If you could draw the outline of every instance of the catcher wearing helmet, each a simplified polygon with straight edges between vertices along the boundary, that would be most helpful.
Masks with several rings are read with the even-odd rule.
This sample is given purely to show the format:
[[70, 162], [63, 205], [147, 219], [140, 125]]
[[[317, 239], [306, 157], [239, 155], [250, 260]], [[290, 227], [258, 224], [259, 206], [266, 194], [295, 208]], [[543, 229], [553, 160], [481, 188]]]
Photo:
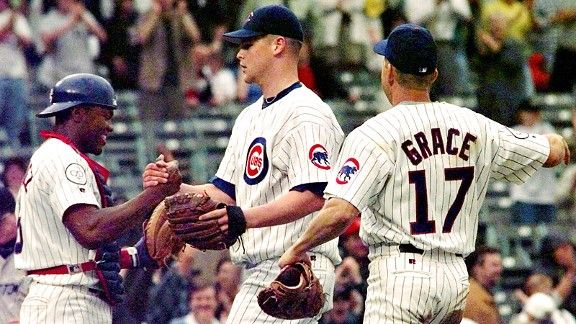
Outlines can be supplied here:
[[121, 278], [118, 274], [120, 267], [155, 266], [148, 256], [143, 244], [137, 244], [136, 248], [120, 251], [113, 242], [128, 228], [141, 225], [152, 209], [166, 197], [178, 191], [181, 180], [177, 167], [172, 166], [171, 175], [166, 183], [146, 189], [134, 198], [118, 206], [113, 206], [110, 190], [106, 183], [109, 174], [108, 170], [90, 158], [87, 154], [101, 155], [108, 135], [113, 129], [111, 122], [114, 110], [118, 108], [114, 90], [106, 79], [92, 74], [73, 74], [62, 79], [51, 89], [50, 106], [36, 115], [41, 118], [55, 117], [54, 129], [40, 133], [46, 139], [32, 156], [17, 201], [16, 213], [19, 234], [15, 246], [15, 267], [24, 270], [32, 279], [29, 292], [23, 302], [20, 317], [21, 323], [36, 322], [75, 322], [80, 318], [97, 323], [112, 323], [111, 306], [121, 300], [122, 291]]

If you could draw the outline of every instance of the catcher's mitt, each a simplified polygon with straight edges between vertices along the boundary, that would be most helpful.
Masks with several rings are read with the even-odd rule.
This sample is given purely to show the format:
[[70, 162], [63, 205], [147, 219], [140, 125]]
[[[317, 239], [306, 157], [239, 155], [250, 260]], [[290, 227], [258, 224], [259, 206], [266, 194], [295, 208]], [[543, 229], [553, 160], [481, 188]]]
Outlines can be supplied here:
[[229, 221], [229, 231], [222, 231], [218, 223], [218, 219], [199, 220], [200, 216], [212, 210], [229, 207], [222, 203], [218, 203], [210, 198], [207, 193], [185, 193], [172, 196], [165, 199], [165, 203], [167, 208], [167, 217], [171, 227], [176, 235], [177, 235], [184, 241], [194, 247], [201, 250], [220, 250], [228, 248], [235, 243], [238, 238], [243, 232], [238, 234], [232, 229], [235, 223], [234, 220], [235, 215], [228, 213]]
[[174, 233], [170, 227], [166, 217], [167, 210], [163, 201], [153, 210], [151, 218], [144, 223], [144, 238], [147, 251], [151, 258], [157, 262], [159, 266], [165, 266], [170, 257], [178, 255], [185, 247], [185, 243], [178, 237]]
[[267, 314], [277, 318], [292, 320], [294, 319], [309, 318], [316, 316], [324, 305], [325, 299], [323, 292], [323, 288], [318, 279], [312, 272], [308, 264], [302, 262], [284, 267], [274, 281], [272, 281], [269, 287], [262, 290], [257, 296], [258, 303], [263, 311]]

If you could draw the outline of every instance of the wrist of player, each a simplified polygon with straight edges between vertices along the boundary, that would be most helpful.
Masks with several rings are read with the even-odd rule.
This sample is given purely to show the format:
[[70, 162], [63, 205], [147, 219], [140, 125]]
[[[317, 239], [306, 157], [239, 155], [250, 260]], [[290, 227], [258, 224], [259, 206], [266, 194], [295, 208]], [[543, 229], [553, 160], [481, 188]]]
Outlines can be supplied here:
[[144, 238], [141, 238], [136, 244], [135, 246], [131, 247], [122, 248], [120, 252], [120, 267], [123, 269], [144, 268], [145, 269], [157, 269], [159, 266], [157, 262], [153, 259], [152, 259], [147, 250], [145, 245]]
[[228, 228], [229, 236], [234, 237], [238, 237], [246, 231], [247, 227], [247, 223], [245, 215], [243, 210], [239, 206], [233, 205], [226, 205], [226, 211], [228, 215], [228, 222], [229, 226]]

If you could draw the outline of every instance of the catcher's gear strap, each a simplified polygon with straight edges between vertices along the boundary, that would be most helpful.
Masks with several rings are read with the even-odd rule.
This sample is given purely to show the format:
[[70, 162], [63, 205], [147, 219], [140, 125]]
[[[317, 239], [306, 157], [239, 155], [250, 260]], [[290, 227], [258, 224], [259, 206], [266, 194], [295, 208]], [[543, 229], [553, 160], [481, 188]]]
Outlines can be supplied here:
[[[102, 290], [95, 289], [91, 290], [98, 293], [98, 297], [105, 301], [111, 306], [115, 306], [121, 303], [121, 299], [120, 294], [112, 291], [109, 287], [108, 279], [105, 276], [102, 270], [96, 268], [95, 271], [99, 280]], [[119, 274], [117, 276], [121, 278]]]
[[95, 270], [96, 268], [96, 262], [91, 260], [80, 264], [63, 265], [46, 268], [40, 269], [31, 270], [27, 271], [27, 275], [43, 275], [66, 274], [73, 274]]

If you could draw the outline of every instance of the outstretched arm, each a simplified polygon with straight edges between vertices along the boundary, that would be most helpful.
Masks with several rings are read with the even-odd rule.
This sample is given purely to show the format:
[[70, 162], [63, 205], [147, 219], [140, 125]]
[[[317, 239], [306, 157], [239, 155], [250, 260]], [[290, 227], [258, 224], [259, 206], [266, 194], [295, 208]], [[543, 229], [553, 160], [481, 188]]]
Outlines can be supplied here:
[[84, 247], [90, 249], [95, 249], [99, 247], [104, 243], [117, 239], [126, 230], [135, 226], [141, 225], [144, 220], [149, 216], [152, 211], [164, 198], [173, 194], [179, 190], [181, 182], [181, 175], [177, 168], [177, 163], [173, 162], [167, 169], [168, 176], [166, 182], [153, 187], [146, 188], [142, 192], [132, 199], [120, 205], [101, 209], [94, 205], [80, 204], [70, 206], [65, 212], [63, 218], [63, 223], [72, 234], [77, 241]]
[[[310, 191], [304, 191], [302, 192], [293, 190], [283, 195], [270, 203], [246, 209], [237, 210], [246, 221], [246, 228], [258, 228], [286, 224], [294, 221], [321, 209], [325, 199]], [[202, 221], [217, 219], [222, 231], [227, 231], [230, 219], [227, 209], [216, 209], [205, 214], [200, 217]]]
[[280, 259], [279, 264], [281, 268], [289, 264], [301, 261], [309, 262], [306, 252], [319, 245], [329, 241], [341, 235], [352, 222], [359, 213], [358, 209], [347, 201], [339, 198], [330, 198], [325, 204], [320, 213], [309, 225], [305, 232], [284, 254]]

